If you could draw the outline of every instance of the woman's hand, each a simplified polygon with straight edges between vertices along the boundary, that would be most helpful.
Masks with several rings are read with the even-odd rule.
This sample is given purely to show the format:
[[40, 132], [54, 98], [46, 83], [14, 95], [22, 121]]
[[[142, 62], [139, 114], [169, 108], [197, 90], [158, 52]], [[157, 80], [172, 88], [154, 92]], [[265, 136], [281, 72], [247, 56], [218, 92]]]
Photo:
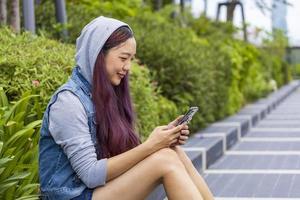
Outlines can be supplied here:
[[[182, 129], [181, 128], [180, 134], [176, 142], [171, 145], [171, 147], [173, 147], [177, 145], [184, 145], [186, 142], [190, 133], [189, 130], [189, 128], [187, 124], [185, 124]], [[179, 116], [173, 121], [168, 124], [168, 127], [171, 128], [175, 127], [178, 122], [184, 115], [181, 115]]]
[[147, 145], [148, 144], [156, 151], [163, 148], [167, 148], [171, 146], [173, 144], [177, 142], [178, 138], [179, 136], [180, 138], [181, 131], [185, 126], [185, 124], [181, 124], [183, 125], [175, 126], [159, 126], [155, 128], [146, 141]]

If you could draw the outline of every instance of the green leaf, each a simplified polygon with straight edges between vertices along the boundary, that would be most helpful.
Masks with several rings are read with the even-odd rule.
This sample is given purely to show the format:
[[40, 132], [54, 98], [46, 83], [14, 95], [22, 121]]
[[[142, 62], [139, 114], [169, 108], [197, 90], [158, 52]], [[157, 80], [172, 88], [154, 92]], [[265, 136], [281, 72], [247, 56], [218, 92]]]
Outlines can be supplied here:
[[21, 180], [25, 178], [30, 175], [30, 172], [21, 172], [17, 174], [12, 176], [4, 181], [5, 182], [9, 182], [14, 181]]
[[0, 107], [7, 107], [9, 105], [7, 97], [2, 87], [0, 87]]
[[3, 144], [6, 146], [11, 146], [9, 145], [16, 146], [17, 146], [17, 144], [13, 145], [16, 141], [22, 137], [28, 138], [29, 137], [33, 134], [31, 133], [34, 133], [35, 130], [33, 129], [23, 129], [21, 130], [16, 133], [5, 143]]
[[4, 142], [0, 141], [0, 156], [2, 152], [3, 143]]
[[4, 183], [0, 183], [0, 194], [1, 194], [5, 191], [11, 187], [15, 186], [18, 182], [19, 181], [13, 181], [15, 182], [6, 183], [2, 184]]
[[39, 199], [39, 195], [29, 195], [27, 196], [22, 197], [15, 199], [18, 200], [38, 200]]
[[40, 184], [36, 183], [32, 184], [28, 184], [23, 187], [19, 187], [17, 191], [17, 192], [19, 196], [21, 195], [23, 196], [25, 194], [29, 194], [33, 193], [33, 191], [38, 189]]
[[29, 129], [33, 129], [41, 125], [42, 121], [43, 120], [38, 120], [34, 121], [25, 126], [26, 130], [28, 128]]
[[16, 113], [17, 109], [19, 112], [22, 107], [23, 111], [25, 110], [25, 107], [27, 103], [31, 98], [38, 97], [38, 95], [30, 95], [28, 96], [27, 96], [21, 99], [13, 105], [13, 107], [8, 111], [10, 112], [5, 113], [4, 118], [5, 123], [6, 123], [11, 119], [9, 118], [13, 117], [14, 113]]
[[6, 158], [8, 157], [4, 158], [1, 158], [0, 161], [0, 169], [2, 166], [6, 166], [4, 165], [6, 164], [10, 161], [14, 159], [10, 158]]
[[14, 121], [8, 121], [5, 126], [11, 126], [17, 123]]

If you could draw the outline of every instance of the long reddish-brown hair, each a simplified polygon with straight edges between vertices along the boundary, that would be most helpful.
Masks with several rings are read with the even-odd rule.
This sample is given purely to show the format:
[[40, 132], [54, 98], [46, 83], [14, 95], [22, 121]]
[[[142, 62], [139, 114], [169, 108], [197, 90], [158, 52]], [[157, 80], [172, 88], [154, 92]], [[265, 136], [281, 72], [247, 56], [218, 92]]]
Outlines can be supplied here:
[[98, 154], [98, 158], [108, 158], [117, 155], [137, 146], [141, 143], [134, 129], [135, 125], [135, 116], [131, 100], [129, 86], [129, 73], [123, 78], [118, 86], [113, 86], [110, 81], [107, 74], [105, 64], [105, 57], [110, 49], [124, 42], [128, 39], [133, 37], [133, 34], [127, 26], [122, 26], [112, 33], [104, 45], [97, 58], [94, 68], [92, 90], [92, 99], [95, 107], [96, 117], [96, 123], [98, 146], [99, 150]]

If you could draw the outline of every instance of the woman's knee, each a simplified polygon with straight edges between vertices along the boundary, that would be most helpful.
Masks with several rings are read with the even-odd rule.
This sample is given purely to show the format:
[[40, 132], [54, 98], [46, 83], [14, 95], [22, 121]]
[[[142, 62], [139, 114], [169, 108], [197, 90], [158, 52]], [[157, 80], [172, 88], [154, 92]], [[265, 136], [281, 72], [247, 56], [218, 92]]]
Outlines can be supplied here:
[[177, 145], [177, 146], [172, 147], [171, 149], [175, 152], [176, 152], [176, 153], [181, 160], [184, 164], [186, 166], [188, 164], [192, 164], [192, 162], [187, 155], [183, 148]]
[[184, 168], [184, 166], [181, 161], [176, 152], [173, 150], [169, 148], [163, 148], [154, 153], [150, 156], [154, 166], [157, 167], [166, 172], [171, 170], [175, 170], [179, 169]]

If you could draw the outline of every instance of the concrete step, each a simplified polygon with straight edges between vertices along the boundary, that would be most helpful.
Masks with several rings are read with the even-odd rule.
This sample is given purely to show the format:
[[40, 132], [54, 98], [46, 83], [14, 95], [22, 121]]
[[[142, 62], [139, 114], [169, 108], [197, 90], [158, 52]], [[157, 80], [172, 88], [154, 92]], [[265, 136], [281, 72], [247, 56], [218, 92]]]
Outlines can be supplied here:
[[288, 152], [258, 152], [260, 151], [252, 152], [253, 151], [246, 152], [242, 152], [236, 151], [232, 152], [230, 151], [224, 156], [215, 163], [207, 170], [205, 172], [206, 174], [212, 171], [220, 172], [225, 171], [234, 171], [232, 172], [241, 171], [246, 171], [250, 173], [255, 173], [255, 171], [260, 170], [264, 173], [271, 172], [269, 171], [279, 172], [283, 171], [292, 172], [298, 171], [300, 174], [300, 151]]
[[[237, 158], [253, 160], [258, 162], [257, 166], [263, 166], [263, 164], [273, 159], [275, 164], [279, 166], [280, 160], [275, 159], [270, 150], [282, 153], [280, 158], [288, 160], [293, 159], [300, 160], [298, 145], [300, 149], [300, 130], [291, 125], [293, 127], [285, 137], [288, 137], [288, 142], [292, 139], [299, 139], [299, 141], [293, 141], [293, 147], [289, 148], [285, 143], [281, 143], [277, 140], [284, 131], [285, 134], [289, 124], [282, 122], [280, 128], [280, 124], [275, 122], [278, 127], [272, 126], [271, 122], [260, 122], [264, 119], [273, 120], [280, 120], [285, 118], [277, 112], [272, 114], [276, 108], [280, 106], [282, 101], [288, 98], [297, 106], [297, 97], [293, 93], [300, 85], [300, 81], [294, 81], [255, 103], [245, 106], [240, 112], [221, 121], [213, 123], [209, 127], [194, 134], [183, 147], [189, 157], [198, 171], [204, 176], [217, 199], [227, 197], [231, 198], [244, 197], [239, 191], [244, 191], [248, 187], [252, 187], [248, 193], [254, 190], [253, 185], [257, 186], [257, 183], [261, 184], [259, 192], [265, 194], [272, 189], [277, 187], [274, 182], [269, 186], [265, 186], [271, 180], [278, 180], [280, 184], [288, 180], [293, 180], [296, 184], [300, 183], [300, 174], [295, 173], [297, 165], [291, 165], [289, 169], [281, 168], [277, 168], [263, 169], [263, 167], [254, 169], [250, 173], [248, 168], [234, 169], [238, 167], [228, 168], [218, 168], [218, 165], [224, 166], [239, 162]], [[161, 200], [166, 199], [166, 194], [162, 185], [160, 185], [148, 196], [147, 200]], [[288, 119], [296, 120], [300, 119], [296, 112], [291, 115], [287, 115]], [[262, 142], [256, 142], [257, 140], [264, 141], [268, 140], [269, 135], [274, 138], [273, 142], [266, 144]], [[294, 184], [288, 186], [294, 196]], [[278, 196], [288, 197], [284, 191]], [[278, 170], [271, 173], [265, 172], [271, 169]], [[263, 145], [258, 145], [254, 147], [253, 143], [259, 143]], [[266, 155], [261, 155], [261, 151], [266, 151]], [[291, 170], [285, 174], [283, 170]], [[255, 127], [258, 123], [262, 126]], [[269, 158], [263, 160], [264, 156]], [[263, 180], [258, 178], [263, 176]], [[252, 178], [252, 172], [255, 172]], [[247, 155], [240, 154], [242, 152]], [[233, 190], [236, 186], [237, 190]]]
[[277, 138], [262, 138], [257, 138], [259, 139], [253, 138], [243, 138], [243, 141], [240, 142], [233, 147], [232, 150], [239, 151], [262, 151], [260, 152], [269, 151], [300, 151], [300, 138], [287, 138], [279, 137]]
[[263, 199], [270, 198], [295, 198], [299, 199], [300, 195], [299, 184], [300, 186], [300, 174], [295, 174], [294, 172], [288, 173], [282, 173], [278, 172], [274, 173], [263, 173], [263, 171], [256, 172], [252, 170], [248, 173], [241, 173], [237, 171], [233, 173], [225, 173], [221, 171], [218, 173], [209, 173], [205, 174], [205, 178], [210, 188], [217, 199], [227, 198], [231, 200], [238, 198], [243, 198], [252, 199], [259, 198]]
[[288, 132], [288, 133], [284, 131], [272, 131], [268, 132], [260, 129], [258, 130], [252, 130], [246, 135], [245, 135], [244, 139], [248, 139], [255, 138], [253, 139], [264, 138], [276, 138], [280, 137], [287, 138], [296, 138], [300, 137], [300, 132]]

